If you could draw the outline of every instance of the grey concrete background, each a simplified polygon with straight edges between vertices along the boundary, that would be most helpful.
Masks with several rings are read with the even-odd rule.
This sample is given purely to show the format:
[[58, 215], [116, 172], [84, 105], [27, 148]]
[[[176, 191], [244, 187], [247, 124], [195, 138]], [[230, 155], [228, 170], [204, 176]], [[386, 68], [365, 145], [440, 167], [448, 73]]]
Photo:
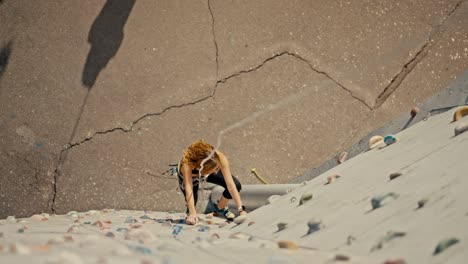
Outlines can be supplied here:
[[185, 206], [174, 179], [162, 175], [168, 164], [179, 161], [183, 149], [199, 137], [215, 144], [219, 131], [255, 113], [264, 113], [252, 122], [225, 134], [221, 147], [230, 159], [233, 173], [244, 183], [257, 183], [249, 171], [253, 166], [271, 183], [285, 183], [301, 175], [357, 142], [362, 137], [443, 89], [468, 67], [468, 3], [464, 1], [382, 1], [378, 3], [359, 1], [235, 1], [85, 1], [73, 2], [4, 0], [0, 5], [0, 216], [25, 216], [38, 212], [62, 212], [106, 207], [131, 209], [180, 210]]
[[[376, 135], [380, 135], [384, 137], [389, 134], [396, 134], [401, 131], [407, 129], [421, 121], [425, 121], [428, 117], [449, 111], [458, 106], [468, 105], [468, 72], [466, 72], [460, 76], [446, 89], [436, 94], [417, 106], [419, 111], [416, 116], [411, 117], [410, 112], [402, 114], [401, 116], [388, 122], [383, 126], [371, 132], [349, 148], [345, 150], [349, 159], [369, 150], [369, 139]], [[308, 171], [303, 175], [292, 180], [293, 183], [300, 183], [304, 181], [308, 181], [325, 172], [340, 164], [338, 163], [338, 155], [324, 162], [318, 166]]]

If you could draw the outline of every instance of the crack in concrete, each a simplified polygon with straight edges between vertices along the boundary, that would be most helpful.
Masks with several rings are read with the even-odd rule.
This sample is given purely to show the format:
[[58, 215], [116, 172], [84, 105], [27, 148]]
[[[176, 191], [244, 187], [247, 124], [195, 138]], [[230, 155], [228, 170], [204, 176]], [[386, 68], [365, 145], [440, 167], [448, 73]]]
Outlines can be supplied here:
[[378, 96], [376, 99], [372, 110], [379, 108], [388, 98], [392, 94], [398, 89], [401, 84], [406, 78], [414, 69], [425, 57], [428, 53], [432, 45], [433, 40], [440, 34], [442, 33], [441, 28], [444, 24], [453, 14], [460, 6], [460, 5], [467, 0], [460, 0], [444, 19], [438, 24], [432, 28], [426, 41], [414, 56], [408, 61], [404, 64], [402, 68], [398, 74], [394, 76], [390, 82]]
[[123, 167], [125, 168], [140, 171], [145, 174], [154, 178], [160, 178], [164, 179], [175, 180], [176, 178], [172, 176], [163, 176], [163, 174], [159, 175], [155, 174], [150, 171], [146, 169], [143, 169], [127, 165]]
[[207, 1], [209, 11], [211, 16], [212, 22], [212, 30], [213, 42], [215, 47], [215, 51], [216, 57], [215, 56], [216, 64], [216, 80], [218, 80], [219, 70], [219, 62], [218, 60], [219, 56], [219, 52], [218, 45], [216, 40], [215, 29], [215, 21], [213, 12], [211, 6], [210, 0]]
[[372, 107], [366, 103], [363, 99], [355, 95], [350, 89], [346, 87], [328, 74], [327, 72], [314, 68], [312, 64], [306, 59], [302, 57], [295, 53], [288, 51], [284, 51], [266, 59], [260, 64], [248, 70], [242, 70], [222, 79], [218, 80], [217, 84], [226, 82], [230, 79], [236, 77], [240, 75], [249, 73], [257, 70], [263, 66], [270, 61], [282, 56], [291, 56], [304, 62], [308, 65], [311, 70], [326, 77], [328, 79], [350, 94], [350, 96], [357, 100], [364, 105], [364, 106], [372, 111]]
[[[192, 102], [187, 103], [179, 105], [175, 105], [167, 107], [160, 112], [154, 113], [149, 113], [144, 115], [132, 122], [129, 128], [119, 127], [114, 128], [104, 131], [99, 131], [79, 142], [73, 143], [69, 143], [60, 151], [59, 157], [58, 164], [54, 172], [53, 189], [53, 196], [51, 204], [51, 210], [54, 214], [56, 210], [55, 205], [57, 194], [57, 181], [60, 174], [61, 176], [61, 170], [63, 163], [66, 158], [68, 151], [69, 150], [84, 143], [92, 140], [95, 136], [102, 135], [118, 131], [124, 132], [124, 133], [133, 131], [134, 126], [139, 122], [144, 119], [148, 117], [161, 115], [170, 110], [176, 108], [182, 108], [186, 106], [198, 104], [199, 103], [205, 101], [214, 96], [214, 90], [212, 94], [205, 97]], [[82, 110], [78, 119], [78, 120], [81, 119]], [[72, 141], [74, 133], [72, 135], [70, 142]]]

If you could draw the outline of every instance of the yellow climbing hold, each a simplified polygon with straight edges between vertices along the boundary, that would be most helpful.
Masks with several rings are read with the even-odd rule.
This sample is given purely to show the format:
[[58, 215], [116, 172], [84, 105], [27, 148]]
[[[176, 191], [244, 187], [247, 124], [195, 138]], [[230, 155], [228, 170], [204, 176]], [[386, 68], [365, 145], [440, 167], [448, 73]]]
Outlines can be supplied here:
[[377, 135], [370, 138], [369, 141], [368, 146], [369, 144], [369, 149], [373, 149], [383, 144], [384, 142], [384, 138], [382, 136], [378, 135]]
[[278, 244], [279, 248], [295, 250], [299, 249], [299, 246], [295, 243], [293, 241], [287, 240], [280, 240], [282, 241], [278, 241]]

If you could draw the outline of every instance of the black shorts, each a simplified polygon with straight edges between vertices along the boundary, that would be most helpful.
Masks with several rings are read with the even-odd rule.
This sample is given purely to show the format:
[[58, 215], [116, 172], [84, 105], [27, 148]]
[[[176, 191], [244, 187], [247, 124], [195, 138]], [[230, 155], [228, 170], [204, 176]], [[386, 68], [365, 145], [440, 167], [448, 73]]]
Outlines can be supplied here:
[[[220, 169], [219, 172], [210, 174], [205, 178], [203, 180], [207, 182], [211, 183], [224, 187], [225, 189], [222, 195], [226, 198], [228, 199], [232, 199], [232, 195], [228, 191], [226, 183], [224, 179], [224, 175], [222, 173]], [[196, 205], [198, 198], [198, 192], [200, 179], [198, 178], [193, 178], [193, 192], [195, 205]], [[186, 194], [184, 189], [183, 179], [183, 175], [178, 170], [178, 175], [179, 185], [180, 189], [184, 195], [185, 199]], [[234, 176], [232, 176], [235, 184], [238, 191], [240, 191], [242, 186], [238, 179]]]

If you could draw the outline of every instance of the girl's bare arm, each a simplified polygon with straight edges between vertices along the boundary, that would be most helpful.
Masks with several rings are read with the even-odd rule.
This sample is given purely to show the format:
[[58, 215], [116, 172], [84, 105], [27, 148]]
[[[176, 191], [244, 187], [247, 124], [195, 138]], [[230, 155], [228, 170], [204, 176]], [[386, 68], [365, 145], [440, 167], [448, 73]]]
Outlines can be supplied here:
[[221, 162], [221, 170], [223, 174], [225, 182], [226, 182], [227, 188], [233, 199], [237, 207], [241, 207], [243, 205], [241, 199], [240, 195], [237, 189], [230, 170], [229, 162], [226, 156], [222, 153], [218, 151], [217, 152]]
[[186, 198], [187, 205], [189, 210], [189, 214], [196, 214], [196, 211], [194, 203], [193, 185], [192, 176], [192, 169], [186, 164], [182, 164], [183, 182], [185, 190]]

